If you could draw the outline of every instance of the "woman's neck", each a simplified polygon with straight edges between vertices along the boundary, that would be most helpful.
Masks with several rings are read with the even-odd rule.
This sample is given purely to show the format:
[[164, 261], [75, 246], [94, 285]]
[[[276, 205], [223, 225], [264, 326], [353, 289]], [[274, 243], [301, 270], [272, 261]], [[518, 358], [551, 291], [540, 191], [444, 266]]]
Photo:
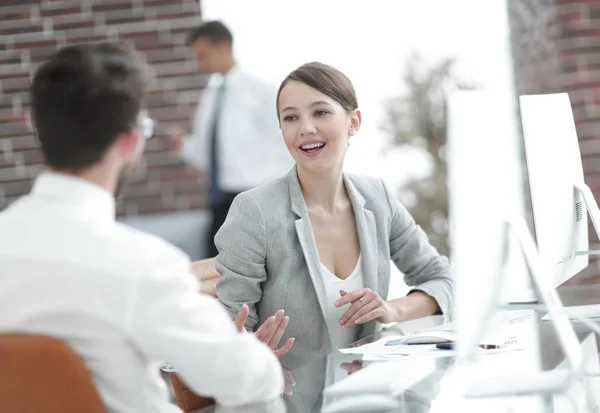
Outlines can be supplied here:
[[341, 169], [324, 172], [313, 173], [297, 168], [298, 177], [307, 208], [322, 210], [326, 212], [333, 213], [345, 208], [349, 203], [349, 198], [343, 182], [343, 174]]

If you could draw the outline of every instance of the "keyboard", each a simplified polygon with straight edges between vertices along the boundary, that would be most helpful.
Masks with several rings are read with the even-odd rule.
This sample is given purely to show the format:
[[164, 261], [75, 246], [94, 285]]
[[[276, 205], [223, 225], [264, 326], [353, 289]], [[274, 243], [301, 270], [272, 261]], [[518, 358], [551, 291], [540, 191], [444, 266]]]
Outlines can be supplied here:
[[508, 313], [509, 319], [509, 323], [512, 324], [520, 321], [524, 319], [532, 316], [535, 314], [534, 310], [528, 309], [525, 309], [521, 310], [509, 310]]

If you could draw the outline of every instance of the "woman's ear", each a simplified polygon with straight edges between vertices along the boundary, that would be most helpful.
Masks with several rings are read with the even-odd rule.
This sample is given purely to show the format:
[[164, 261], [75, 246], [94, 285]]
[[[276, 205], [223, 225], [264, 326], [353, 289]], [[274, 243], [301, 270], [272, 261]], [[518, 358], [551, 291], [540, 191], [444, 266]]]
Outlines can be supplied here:
[[360, 110], [357, 109], [352, 112], [350, 120], [350, 124], [348, 134], [350, 136], [354, 136], [358, 131], [362, 122], [362, 116]]

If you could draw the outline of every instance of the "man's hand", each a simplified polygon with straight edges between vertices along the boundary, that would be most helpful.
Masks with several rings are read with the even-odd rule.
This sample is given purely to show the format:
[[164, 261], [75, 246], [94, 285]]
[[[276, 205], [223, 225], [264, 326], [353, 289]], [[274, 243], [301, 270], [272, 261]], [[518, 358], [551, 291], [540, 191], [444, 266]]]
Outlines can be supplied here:
[[362, 368], [363, 364], [362, 360], [355, 360], [351, 362], [350, 363], [346, 362], [341, 363], [340, 367], [348, 372], [348, 376], [356, 372]]
[[[284, 315], [284, 310], [278, 310], [275, 315], [268, 318], [254, 333], [257, 338], [272, 348], [275, 355], [279, 358], [283, 356], [289, 352], [294, 344], [295, 338], [289, 338], [282, 347], [276, 349], [287, 327], [290, 318]], [[241, 309], [236, 318], [235, 323], [238, 331], [242, 332], [246, 331], [244, 327], [249, 313], [249, 308], [247, 304], [243, 304]]]
[[172, 125], [167, 128], [166, 132], [165, 145], [167, 150], [175, 152], [179, 152], [183, 144], [186, 133], [180, 126], [176, 125]]
[[201, 292], [212, 296], [216, 298], [216, 282], [221, 276], [217, 271], [215, 267], [215, 258], [206, 259], [192, 262], [191, 267], [192, 272], [201, 283]]

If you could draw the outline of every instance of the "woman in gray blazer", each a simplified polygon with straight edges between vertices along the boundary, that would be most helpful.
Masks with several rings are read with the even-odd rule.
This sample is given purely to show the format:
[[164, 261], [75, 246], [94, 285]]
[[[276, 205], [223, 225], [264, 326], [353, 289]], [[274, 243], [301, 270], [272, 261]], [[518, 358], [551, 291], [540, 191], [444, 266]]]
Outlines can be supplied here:
[[[269, 344], [274, 348], [282, 335], [288, 349], [295, 338], [292, 350], [280, 359], [288, 369], [312, 357], [346, 345], [375, 331], [377, 321], [385, 323], [410, 319], [437, 313], [447, 313], [452, 307], [454, 292], [447, 259], [439, 254], [405, 208], [392, 194], [382, 180], [343, 172], [343, 164], [350, 141], [360, 128], [361, 118], [353, 86], [347, 77], [332, 67], [315, 62], [303, 65], [288, 75], [281, 85], [277, 97], [277, 111], [284, 142], [297, 165], [285, 176], [240, 194], [233, 202], [227, 218], [215, 239], [219, 254], [216, 259], [216, 268], [222, 275], [216, 286], [217, 296], [233, 317], [248, 311], [245, 328], [253, 332], [266, 321], [271, 325], [281, 320], [282, 309], [289, 318], [281, 321], [281, 327]], [[406, 283], [413, 288], [407, 296], [386, 302], [390, 276], [390, 259], [404, 275]], [[280, 311], [275, 322], [272, 315]]]

